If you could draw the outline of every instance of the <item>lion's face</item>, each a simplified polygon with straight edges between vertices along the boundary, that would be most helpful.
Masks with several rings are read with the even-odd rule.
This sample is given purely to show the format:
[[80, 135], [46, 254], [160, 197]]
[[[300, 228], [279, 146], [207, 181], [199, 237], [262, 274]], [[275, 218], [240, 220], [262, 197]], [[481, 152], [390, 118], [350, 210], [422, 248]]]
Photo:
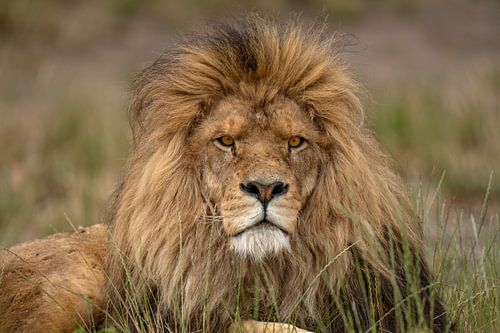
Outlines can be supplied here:
[[191, 145], [195, 154], [194, 158], [201, 162], [201, 180], [204, 194], [216, 207], [222, 219], [214, 219], [215, 223], [222, 223], [225, 231], [228, 235], [231, 249], [241, 256], [253, 258], [259, 260], [267, 256], [289, 249], [289, 237], [294, 233], [300, 212], [312, 191], [316, 183], [320, 153], [316, 144], [319, 134], [312, 121], [296, 103], [288, 99], [280, 98], [260, 109], [253, 108], [252, 104], [233, 96], [224, 100], [202, 121], [191, 138]]

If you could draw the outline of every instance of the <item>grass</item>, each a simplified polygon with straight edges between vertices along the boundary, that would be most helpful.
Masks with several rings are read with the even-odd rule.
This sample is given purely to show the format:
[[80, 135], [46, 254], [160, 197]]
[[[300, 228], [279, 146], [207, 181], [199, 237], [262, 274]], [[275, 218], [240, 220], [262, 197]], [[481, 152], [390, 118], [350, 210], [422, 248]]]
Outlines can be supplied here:
[[[3, 119], [8, 120], [1, 126], [0, 141], [7, 143], [2, 149], [2, 163], [0, 167], [0, 244], [9, 244], [38, 235], [51, 233], [69, 229], [68, 218], [78, 225], [85, 225], [97, 223], [101, 213], [105, 208], [109, 194], [114, 186], [124, 162], [129, 138], [125, 119], [118, 121], [110, 113], [101, 113], [86, 102], [62, 99], [54, 103], [53, 109], [43, 114], [37, 122], [26, 122], [25, 114], [5, 114]], [[30, 234], [21, 234], [19, 230], [27, 230]]]
[[458, 324], [459, 332], [496, 332], [500, 327], [498, 320], [500, 316], [500, 281], [499, 277], [500, 257], [499, 239], [500, 233], [500, 219], [498, 215], [488, 215], [488, 206], [489, 196], [493, 187], [490, 180], [480, 212], [476, 215], [466, 216], [463, 209], [451, 205], [437, 194], [432, 194], [433, 199], [431, 207], [425, 207], [424, 200], [421, 200], [420, 208], [424, 218], [424, 223], [423, 227], [427, 237], [427, 254], [430, 264], [439, 284], [444, 300]]
[[[436, 92], [424, 87], [412, 87], [411, 91], [405, 90], [398, 91], [396, 95], [387, 97], [368, 111], [370, 124], [386, 149], [395, 157], [398, 167], [411, 183], [423, 175], [431, 176], [436, 173], [446, 172], [442, 189], [451, 196], [466, 199], [474, 198], [479, 199], [484, 192], [491, 170], [494, 178], [489, 198], [495, 201], [500, 200], [500, 142], [498, 98], [492, 96], [497, 83], [485, 81], [481, 83], [487, 86], [467, 93], [459, 103], [451, 103], [445, 97], [437, 95], [443, 91]], [[489, 106], [488, 98], [496, 100], [495, 104]]]

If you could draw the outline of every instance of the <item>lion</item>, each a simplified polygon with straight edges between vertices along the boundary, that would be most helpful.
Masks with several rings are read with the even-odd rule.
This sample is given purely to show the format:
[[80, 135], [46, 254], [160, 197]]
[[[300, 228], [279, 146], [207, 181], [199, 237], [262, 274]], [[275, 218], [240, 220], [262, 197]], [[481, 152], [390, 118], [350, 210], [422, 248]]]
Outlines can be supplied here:
[[[249, 17], [235, 24], [218, 24], [182, 42], [143, 71], [137, 78], [130, 110], [135, 146], [124, 180], [117, 192], [114, 208], [111, 214], [113, 249], [108, 265], [110, 294], [117, 313], [131, 316], [127, 322], [139, 329], [143, 317], [152, 318], [157, 326], [179, 331], [224, 331], [235, 318], [254, 319], [267, 322], [284, 321], [312, 331], [405, 331], [417, 323], [439, 332], [451, 329], [443, 307], [433, 291], [429, 272], [424, 260], [421, 230], [403, 185], [374, 137], [363, 123], [363, 111], [357, 95], [359, 89], [335, 48], [335, 42], [319, 29], [305, 28], [297, 21], [281, 25], [270, 19]], [[146, 302], [146, 310], [130, 311], [131, 305]]]
[[374, 136], [364, 123], [358, 86], [339, 54], [335, 38], [329, 38], [324, 29], [303, 26], [298, 19], [281, 24], [270, 18], [249, 16], [234, 23], [214, 25], [181, 41], [139, 74], [135, 81], [129, 113], [134, 141], [132, 152], [108, 215], [109, 237], [103, 237], [107, 252], [103, 266], [108, 302], [103, 323], [120, 331], [224, 332], [229, 331], [266, 332], [270, 328], [285, 331], [345, 332], [356, 331], [403, 332], [419, 328], [440, 332], [453, 331], [453, 325], [437, 295], [424, 256], [420, 224], [402, 182]]

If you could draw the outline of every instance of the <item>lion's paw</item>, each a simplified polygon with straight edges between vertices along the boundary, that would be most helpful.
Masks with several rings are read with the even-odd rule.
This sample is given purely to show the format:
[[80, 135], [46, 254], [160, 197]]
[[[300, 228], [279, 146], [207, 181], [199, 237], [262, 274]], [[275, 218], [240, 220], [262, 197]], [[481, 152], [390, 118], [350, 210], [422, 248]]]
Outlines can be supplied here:
[[282, 323], [262, 322], [251, 320], [246, 320], [238, 324], [233, 324], [230, 329], [228, 333], [314, 333], [289, 324]]

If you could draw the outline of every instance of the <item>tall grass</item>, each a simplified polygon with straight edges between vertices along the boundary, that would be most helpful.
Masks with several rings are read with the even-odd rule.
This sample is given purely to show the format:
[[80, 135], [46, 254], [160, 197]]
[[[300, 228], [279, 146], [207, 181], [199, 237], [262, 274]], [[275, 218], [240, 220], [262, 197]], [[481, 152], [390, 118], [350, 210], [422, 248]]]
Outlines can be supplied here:
[[444, 300], [462, 332], [497, 332], [500, 328], [500, 245], [499, 241], [500, 231], [500, 219], [498, 214], [488, 215], [488, 208], [489, 194], [492, 187], [491, 178], [489, 183], [480, 213], [466, 216], [463, 209], [451, 205], [437, 196], [434, 202], [433, 217], [429, 215], [425, 221], [424, 228], [427, 232], [429, 241], [427, 254], [441, 288]]
[[[420, 189], [415, 196], [415, 212], [423, 223], [423, 228], [426, 235], [426, 254], [434, 279], [427, 288], [433, 299], [439, 297], [444, 303], [451, 321], [456, 322], [457, 332], [497, 332], [500, 327], [500, 251], [498, 239], [500, 232], [500, 216], [488, 214], [489, 195], [492, 187], [491, 175], [480, 212], [476, 215], [464, 216], [463, 210], [449, 205], [441, 196], [439, 188], [431, 190]], [[190, 322], [185, 322], [182, 312], [182, 305], [185, 300], [181, 295], [173, 312], [179, 324], [176, 328], [166, 326], [162, 318], [156, 317], [150, 299], [143, 299], [144, 293], [130, 278], [126, 295], [120, 301], [127, 305], [127, 312], [120, 316], [108, 317], [108, 323], [122, 331], [127, 331], [131, 324], [138, 332], [172, 331], [177, 332], [190, 332]], [[414, 253], [409, 250], [403, 236], [403, 263], [409, 288], [406, 298], [396, 291], [394, 301], [395, 307], [389, 310], [388, 314], [395, 313], [401, 331], [408, 331], [408, 327], [418, 327], [422, 329], [432, 329], [432, 321], [429, 325], [422, 321], [424, 308], [421, 293], [419, 278], [420, 267]], [[338, 293], [332, 290], [332, 297], [338, 310], [335, 315], [341, 317], [347, 332], [356, 332], [355, 327], [360, 319], [349, 308], [342, 291]], [[310, 282], [310, 287], [321, 281], [329, 266], [334, 266], [337, 259], [348, 252], [357, 244], [353, 244], [332, 258], [328, 264], [319, 271], [314, 279]], [[289, 324], [297, 325], [292, 310], [290, 316], [282, 318], [279, 313], [279, 299], [274, 298], [274, 313], [266, 317]], [[376, 294], [383, 293], [376, 281], [366, 281], [362, 275], [363, 265], [357, 262], [355, 267], [360, 284], [375, 282], [365, 290], [377, 290]], [[328, 323], [333, 317], [317, 317], [315, 323], [318, 332], [327, 332]], [[258, 319], [260, 311], [259, 296], [254, 299], [240, 299], [239, 302], [251, 302], [254, 306], [254, 319]], [[241, 318], [237, 308], [227, 310], [232, 312], [233, 323], [237, 328], [241, 320], [253, 318]], [[254, 288], [273, 295], [273, 289], [264, 278], [264, 284]], [[376, 332], [376, 325], [385, 318], [376, 319], [374, 311], [370, 316], [373, 327], [365, 332]], [[365, 294], [366, 309], [376, 309], [373, 305], [376, 300]], [[300, 307], [309, 290], [307, 287], [304, 294], [297, 299], [296, 307]], [[200, 262], [210, 262], [211, 252], [209, 247], [206, 258], [199, 258]], [[211, 277], [206, 275], [206, 288], [210, 288]], [[96, 331], [91, 328], [82, 328], [75, 332]], [[124, 271], [128, 271], [125, 257], [123, 263]], [[243, 281], [239, 281], [233, 288], [240, 288]], [[97, 332], [114, 332], [109, 328]], [[266, 276], [265, 268], [261, 266], [263, 276]], [[397, 287], [397, 280], [392, 280], [393, 286]], [[210, 332], [206, 327], [200, 332]], [[147, 293], [154, 294], [150, 289]]]

